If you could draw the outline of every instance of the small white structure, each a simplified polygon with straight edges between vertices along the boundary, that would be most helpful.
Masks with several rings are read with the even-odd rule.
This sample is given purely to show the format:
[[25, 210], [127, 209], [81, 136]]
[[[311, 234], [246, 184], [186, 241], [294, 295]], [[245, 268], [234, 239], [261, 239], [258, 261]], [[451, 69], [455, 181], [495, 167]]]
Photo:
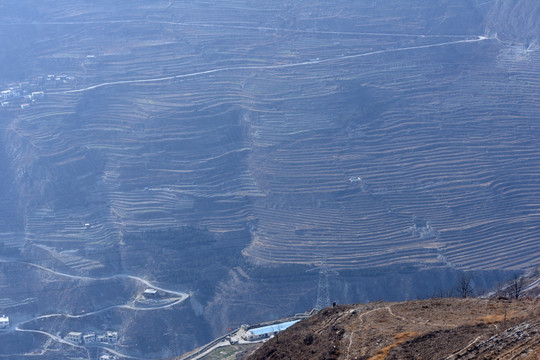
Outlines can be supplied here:
[[66, 340], [79, 344], [81, 343], [83, 338], [83, 334], [80, 332], [69, 332], [65, 338], [65, 340]]
[[27, 104], [22, 104], [21, 103], [20, 108], [24, 110], [25, 109], [29, 108], [30, 104], [25, 103]]
[[94, 333], [84, 334], [83, 339], [85, 344], [94, 343], [96, 340], [96, 334]]
[[1, 329], [5, 329], [5, 328], [9, 327], [10, 322], [9, 321], [9, 317], [8, 317], [4, 315], [1, 317], [0, 318], [0, 327]]
[[99, 342], [108, 343], [116, 343], [118, 340], [118, 332], [112, 331], [107, 331], [105, 334], [99, 335], [96, 336], [96, 340]]
[[98, 359], [103, 360], [117, 360], [117, 357], [112, 355], [106, 354], [104, 355], [103, 355]]
[[107, 331], [105, 335], [106, 342], [112, 343], [116, 343], [118, 340], [118, 332], [112, 331]]
[[155, 298], [157, 295], [157, 290], [150, 288], [148, 288], [144, 290], [143, 294], [145, 297], [146, 298]]

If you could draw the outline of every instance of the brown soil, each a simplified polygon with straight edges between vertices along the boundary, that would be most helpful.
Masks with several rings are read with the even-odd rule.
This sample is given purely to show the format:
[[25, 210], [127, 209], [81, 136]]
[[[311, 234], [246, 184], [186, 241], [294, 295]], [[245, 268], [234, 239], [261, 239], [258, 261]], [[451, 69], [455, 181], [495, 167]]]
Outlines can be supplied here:
[[414, 301], [399, 303], [387, 303], [383, 302], [361, 305], [339, 306], [323, 310], [314, 316], [295, 325], [264, 344], [248, 358], [249, 360], [290, 359], [329, 360], [333, 359], [362, 360], [402, 359], [489, 359], [493, 358], [508, 359], [540, 359], [540, 300], [513, 301], [478, 299], [431, 299], [423, 301]]

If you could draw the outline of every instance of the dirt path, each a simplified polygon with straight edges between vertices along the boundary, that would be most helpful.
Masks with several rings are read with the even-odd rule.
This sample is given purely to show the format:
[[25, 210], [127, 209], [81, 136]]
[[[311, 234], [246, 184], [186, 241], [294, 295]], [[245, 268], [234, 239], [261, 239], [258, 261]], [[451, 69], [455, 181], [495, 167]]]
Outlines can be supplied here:
[[[15, 263], [27, 265], [48, 273], [61, 277], [85, 281], [98, 281], [111, 280], [121, 278], [133, 280], [141, 283], [148, 287], [176, 296], [176, 298], [171, 298], [171, 302], [167, 304], [150, 307], [141, 308], [126, 304], [121, 304], [109, 306], [99, 310], [79, 315], [56, 313], [42, 315], [18, 322], [15, 326], [15, 331], [34, 333], [47, 336], [50, 340], [73, 347], [87, 350], [87, 346], [81, 345], [65, 340], [58, 336], [42, 330], [24, 329], [22, 326], [33, 321], [43, 319], [54, 317], [81, 318], [99, 314], [114, 309], [126, 309], [134, 311], [151, 311], [164, 309], [172, 307], [183, 302], [190, 297], [188, 293], [167, 289], [156, 285], [142, 278], [133, 275], [119, 274], [106, 277], [91, 277], [74, 275], [60, 272], [34, 263], [17, 261], [0, 260], [1, 263]], [[134, 358], [102, 345], [97, 344], [93, 344], [89, 346], [102, 348], [108, 351], [112, 354], [122, 358]], [[45, 348], [41, 350], [43, 354], [51, 342], [47, 342]]]

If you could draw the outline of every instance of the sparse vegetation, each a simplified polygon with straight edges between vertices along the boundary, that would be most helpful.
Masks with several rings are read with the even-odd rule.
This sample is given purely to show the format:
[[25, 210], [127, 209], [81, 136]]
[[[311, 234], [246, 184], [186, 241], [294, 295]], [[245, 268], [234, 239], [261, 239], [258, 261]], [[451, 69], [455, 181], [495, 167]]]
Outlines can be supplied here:
[[472, 273], [462, 273], [458, 279], [458, 283], [456, 287], [459, 295], [461, 298], [465, 298], [470, 297], [474, 289], [473, 286], [473, 279], [474, 277]]
[[520, 298], [522, 294], [524, 287], [524, 277], [516, 274], [513, 278], [509, 285], [510, 293], [511, 298], [516, 299], [516, 300]]
[[[445, 358], [463, 353], [466, 359], [489, 358], [518, 349], [524, 354], [530, 354], [526, 359], [538, 359], [530, 356], [540, 351], [540, 300], [510, 302], [484, 299], [458, 298], [447, 298], [397, 303], [374, 303], [362, 305], [354, 305], [325, 309], [312, 317], [297, 324], [281, 334], [278, 342], [274, 339], [261, 346], [248, 360], [291, 359], [297, 360], [330, 359], [346, 359], [393, 360], [414, 358], [433, 359]], [[316, 341], [306, 341], [313, 338], [317, 334]]]
[[[2, 303], [36, 314], [65, 314], [72, 321], [112, 322], [127, 331], [118, 350], [139, 358], [180, 354], [235, 325], [306, 310], [318, 295], [316, 275], [304, 270], [324, 257], [340, 274], [327, 285], [339, 300], [403, 299], [428, 297], [434, 286], [454, 286], [455, 269], [516, 269], [536, 263], [539, 257], [540, 152], [538, 144], [539, 63], [537, 13], [526, 8], [535, 1], [242, 1], [54, 0], [0, 0], [0, 76], [2, 91], [13, 86], [43, 94], [33, 102], [21, 92], [21, 103], [0, 104], [0, 231], [7, 250], [24, 244], [23, 259], [66, 274], [52, 277], [52, 272], [36, 275], [21, 263], [1, 266]], [[361, 340], [342, 326], [317, 333], [309, 346], [301, 336], [294, 343], [316, 350], [319, 342], [326, 344], [320, 355], [330, 358], [348, 355], [348, 344], [387, 346], [389, 356], [416, 339], [424, 343], [457, 333], [442, 327], [396, 345], [395, 334], [417, 330], [404, 328], [399, 317], [424, 323], [389, 306], [360, 312], [364, 321], [394, 327], [382, 343], [364, 327]], [[115, 300], [113, 293], [124, 289], [117, 284], [85, 288], [86, 279], [73, 280], [73, 273], [89, 277], [96, 274], [134, 274], [193, 294], [190, 303], [143, 314], [129, 309], [138, 288]], [[64, 355], [44, 335], [14, 331], [0, 341], [0, 355], [45, 353], [56, 360]], [[124, 305], [113, 315], [76, 317], [118, 303]], [[493, 324], [463, 325], [470, 336]], [[457, 294], [469, 300], [472, 282]], [[437, 305], [423, 303], [421, 319]], [[15, 348], [18, 340], [28, 338], [36, 343]]]

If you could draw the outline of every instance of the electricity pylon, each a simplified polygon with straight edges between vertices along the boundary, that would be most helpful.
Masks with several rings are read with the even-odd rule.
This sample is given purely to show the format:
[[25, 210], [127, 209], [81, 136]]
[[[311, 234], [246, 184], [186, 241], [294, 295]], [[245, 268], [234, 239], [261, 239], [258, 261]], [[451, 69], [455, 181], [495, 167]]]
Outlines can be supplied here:
[[325, 258], [321, 263], [314, 268], [307, 271], [316, 271], [319, 273], [319, 277], [317, 293], [317, 299], [315, 307], [315, 310], [318, 311], [331, 305], [330, 299], [329, 288], [329, 276], [333, 275], [337, 275], [339, 273], [329, 268]]

